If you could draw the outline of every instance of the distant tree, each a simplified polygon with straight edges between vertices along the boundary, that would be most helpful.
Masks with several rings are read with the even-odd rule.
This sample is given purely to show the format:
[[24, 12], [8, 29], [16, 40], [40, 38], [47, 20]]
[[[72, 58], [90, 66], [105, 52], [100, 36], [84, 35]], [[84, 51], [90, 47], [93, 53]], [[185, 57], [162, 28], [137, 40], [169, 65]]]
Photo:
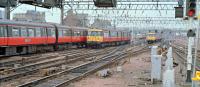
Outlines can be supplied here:
[[77, 26], [79, 21], [76, 15], [77, 14], [74, 14], [72, 10], [68, 10], [67, 13], [67, 15], [64, 19], [64, 25], [73, 26]]
[[111, 27], [111, 21], [107, 20], [95, 19], [92, 25], [91, 24], [92, 27], [103, 28]]
[[64, 18], [64, 25], [73, 26], [86, 27], [87, 27], [89, 22], [88, 18], [88, 14], [74, 14], [72, 10], [68, 10], [66, 18]]

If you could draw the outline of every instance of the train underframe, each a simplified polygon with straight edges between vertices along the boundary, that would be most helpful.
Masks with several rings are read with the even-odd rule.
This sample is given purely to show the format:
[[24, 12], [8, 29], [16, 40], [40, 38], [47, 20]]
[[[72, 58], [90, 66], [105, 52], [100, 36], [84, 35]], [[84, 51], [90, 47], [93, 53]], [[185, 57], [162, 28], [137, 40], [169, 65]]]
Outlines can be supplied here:
[[161, 39], [157, 40], [147, 40], [147, 43], [150, 44], [156, 43], [161, 41]]
[[29, 46], [14, 46], [0, 47], [0, 55], [3, 56], [8, 56], [17, 55], [26, 54], [30, 54], [40, 52], [54, 51], [54, 45], [33, 45]]
[[54, 45], [56, 44], [41, 45], [35, 45], [19, 46], [4, 46], [0, 47], [0, 56], [10, 56], [17, 55], [28, 54], [39, 53], [50, 52], [58, 50], [65, 50], [70, 48], [74, 46], [74, 47], [78, 48], [82, 48], [86, 47], [86, 43], [80, 42], [82, 43], [65, 43]]
[[128, 44], [131, 42], [129, 41], [118, 41], [114, 42], [89, 42], [87, 43], [87, 47], [92, 48], [100, 48], [112, 46], [117, 46], [121, 45]]

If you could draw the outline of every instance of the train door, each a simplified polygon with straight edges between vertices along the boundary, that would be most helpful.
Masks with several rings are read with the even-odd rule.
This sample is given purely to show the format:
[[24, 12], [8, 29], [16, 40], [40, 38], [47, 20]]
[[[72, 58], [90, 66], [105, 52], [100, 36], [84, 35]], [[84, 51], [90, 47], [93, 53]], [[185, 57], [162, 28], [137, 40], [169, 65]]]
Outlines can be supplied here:
[[29, 44], [30, 41], [28, 37], [28, 32], [26, 27], [21, 27], [21, 38], [25, 39], [24, 40], [24, 43], [27, 44]]
[[47, 28], [43, 28], [45, 27], [41, 28], [41, 31], [42, 37], [45, 41], [44, 40], [44, 44], [47, 44], [48, 37], [47, 34]]
[[56, 32], [54, 28], [49, 28], [45, 29], [47, 30], [47, 43], [50, 44], [55, 44], [56, 42], [56, 36], [55, 32]]
[[6, 26], [0, 26], [0, 46], [6, 46], [7, 44], [7, 31]]

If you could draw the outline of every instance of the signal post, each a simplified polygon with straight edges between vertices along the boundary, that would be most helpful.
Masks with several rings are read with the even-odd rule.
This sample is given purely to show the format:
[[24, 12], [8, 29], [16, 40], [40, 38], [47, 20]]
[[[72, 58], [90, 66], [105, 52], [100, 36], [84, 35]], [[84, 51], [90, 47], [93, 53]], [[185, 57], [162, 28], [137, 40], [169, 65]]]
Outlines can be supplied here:
[[[192, 71], [195, 72], [192, 70], [192, 66], [196, 66], [192, 64], [195, 62], [193, 61], [192, 50], [192, 45], [194, 44], [194, 40], [193, 42], [195, 36], [194, 31], [191, 29], [189, 29], [188, 34], [188, 47], [187, 62], [187, 69], [186, 82], [192, 82]], [[197, 11], [196, 13], [197, 9], [196, 11], [197, 5], [197, 0], [186, 0], [186, 10], [185, 14], [186, 13], [185, 15], [188, 17], [189, 21], [189, 25], [191, 25], [188, 27], [192, 27], [192, 23], [194, 20], [195, 18], [196, 20], [196, 15]]]

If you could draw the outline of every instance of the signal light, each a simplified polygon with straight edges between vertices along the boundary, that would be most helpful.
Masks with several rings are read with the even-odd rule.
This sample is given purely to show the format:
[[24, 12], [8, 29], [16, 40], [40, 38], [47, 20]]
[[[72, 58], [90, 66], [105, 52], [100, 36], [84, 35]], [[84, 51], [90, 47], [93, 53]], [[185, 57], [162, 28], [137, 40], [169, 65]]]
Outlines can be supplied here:
[[187, 0], [186, 3], [187, 4], [186, 7], [186, 15], [190, 17], [194, 17], [196, 13], [196, 3], [197, 5], [196, 0]]
[[194, 9], [190, 9], [188, 12], [188, 16], [191, 17], [193, 17], [195, 14], [196, 13]]

